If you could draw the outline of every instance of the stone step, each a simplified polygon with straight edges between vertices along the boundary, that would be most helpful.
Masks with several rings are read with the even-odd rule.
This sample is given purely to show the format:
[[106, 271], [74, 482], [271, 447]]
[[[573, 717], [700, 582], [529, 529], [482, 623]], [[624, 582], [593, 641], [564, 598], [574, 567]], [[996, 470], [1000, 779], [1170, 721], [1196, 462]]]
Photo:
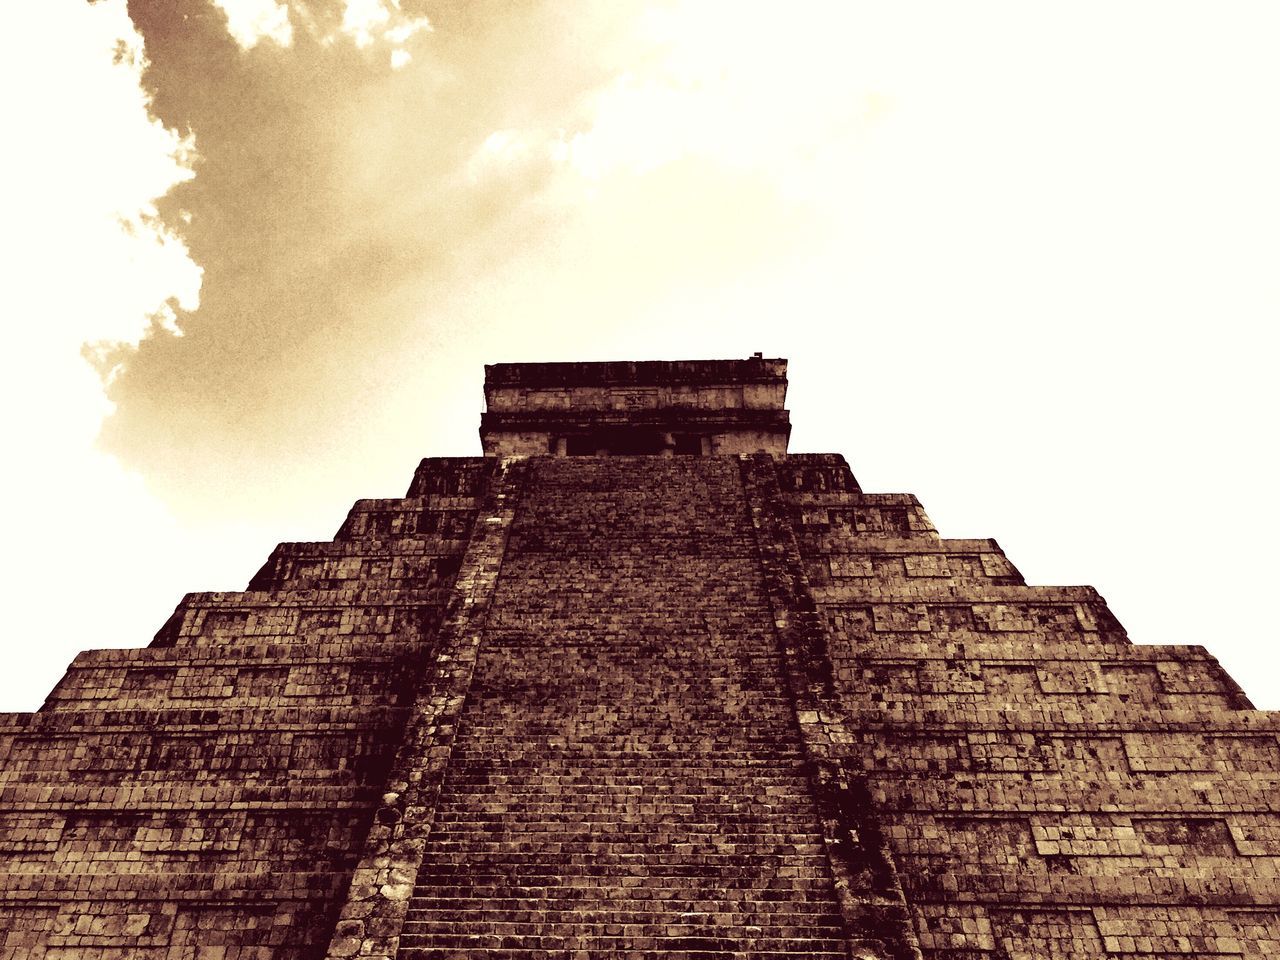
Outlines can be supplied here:
[[[562, 864], [503, 862], [492, 864], [423, 864], [417, 880], [416, 894], [423, 896], [433, 887], [465, 889], [473, 884], [483, 885], [506, 880], [522, 885], [552, 884], [568, 873], [579, 879], [597, 882], [627, 878], [642, 878], [644, 883], [657, 886], [687, 884], [713, 897], [726, 888], [755, 889], [762, 886], [785, 889], [820, 891], [829, 881], [830, 872], [825, 864], [798, 864], [790, 865], [759, 863], [755, 857], [680, 863], [656, 862], [646, 859], [628, 863], [597, 863], [568, 861]], [[966, 889], [977, 892], [977, 887], [966, 883]], [[1029, 880], [1019, 889], [1029, 889]]]
[[655, 930], [652, 934], [631, 936], [610, 936], [593, 933], [535, 934], [523, 932], [482, 934], [442, 933], [402, 936], [399, 957], [407, 959], [420, 955], [431, 957], [439, 950], [480, 950], [559, 951], [586, 950], [588, 956], [608, 956], [636, 950], [652, 951], [654, 956], [669, 957], [684, 955], [722, 957], [726, 954], [749, 951], [751, 956], [798, 954], [804, 956], [847, 956], [843, 940], [829, 937], [820, 939], [796, 938], [780, 939], [751, 934], [733, 936], [729, 933], [674, 935]]
[[[629, 949], [620, 954], [622, 948], [603, 943], [575, 939], [573, 948], [564, 952], [565, 956], [592, 958], [624, 955], [627, 960], [736, 960], [748, 958], [755, 960], [811, 960], [815, 957], [837, 957], [843, 960], [849, 956], [843, 945], [832, 950], [821, 948], [809, 948], [799, 951], [758, 951], [750, 948], [730, 951], [717, 950], [685, 949], [674, 941], [656, 941], [647, 949]], [[403, 947], [397, 954], [398, 960], [546, 960], [549, 952], [517, 947]]]
[[[699, 898], [711, 903], [732, 899], [734, 893], [757, 895], [762, 889], [807, 897], [825, 898], [831, 894], [830, 870], [804, 865], [787, 866], [760, 864], [745, 859], [739, 863], [709, 863], [671, 864], [637, 862], [633, 864], [566, 867], [502, 864], [468, 870], [462, 864], [451, 870], [446, 866], [437, 869], [424, 866], [414, 891], [415, 897], [430, 898], [432, 894], [455, 896], [464, 892], [507, 884], [516, 888], [545, 887], [570, 889], [587, 889], [610, 884], [618, 885], [629, 881], [654, 891], [674, 893], [682, 889], [686, 896]], [[966, 891], [976, 895], [976, 888], [966, 882]], [[1219, 886], [1226, 887], [1231, 881], [1225, 877]]]
[[584, 842], [578, 843], [457, 842], [438, 836], [434, 839], [432, 866], [443, 868], [461, 867], [465, 869], [502, 866], [583, 865], [595, 869], [643, 862], [650, 865], [681, 868], [693, 865], [736, 865], [740, 860], [796, 867], [825, 865], [825, 848], [818, 842], [807, 844], [753, 843], [698, 844], [696, 836], [665, 844]]
[[610, 854], [633, 855], [637, 852], [671, 852], [698, 856], [723, 853], [730, 855], [745, 852], [784, 856], [825, 854], [821, 836], [817, 833], [799, 834], [760, 829], [752, 831], [726, 832], [723, 824], [679, 825], [679, 829], [664, 834], [650, 824], [609, 824], [548, 823], [543, 828], [525, 826], [521, 829], [491, 830], [492, 824], [476, 822], [468, 829], [459, 829], [457, 823], [436, 820], [433, 847], [442, 856], [451, 856], [461, 852], [474, 852], [478, 855], [495, 856], [514, 850], [523, 855], [532, 853], [557, 854], [592, 854], [603, 851]]
[[534, 798], [544, 795], [572, 795], [592, 798], [653, 791], [669, 798], [705, 796], [709, 789], [730, 788], [747, 791], [750, 797], [785, 796], [795, 790], [795, 781], [788, 778], [687, 778], [677, 781], [657, 775], [645, 777], [608, 778], [602, 782], [597, 777], [571, 776], [534, 778], [526, 780], [503, 777], [466, 776], [451, 776], [449, 782], [452, 789], [460, 793], [489, 794], [496, 788], [501, 788], [504, 795], [516, 798]]
[[469, 774], [464, 771], [450, 771], [449, 784], [460, 792], [470, 786], [477, 794], [499, 786], [507, 793], [534, 796], [543, 793], [590, 795], [653, 790], [670, 794], [704, 794], [708, 788], [727, 787], [750, 790], [753, 796], [785, 792], [796, 784], [794, 778], [783, 775], [740, 776], [669, 772], [656, 768], [648, 774], [637, 772], [623, 774], [593, 770], [589, 773], [569, 772], [558, 774], [552, 771], [534, 769], [526, 776], [488, 773], [482, 770]]
[[820, 928], [839, 924], [839, 914], [828, 904], [805, 900], [791, 900], [766, 890], [760, 898], [726, 898], [713, 904], [685, 896], [654, 896], [670, 890], [647, 890], [641, 887], [611, 888], [524, 887], [508, 885], [473, 889], [471, 897], [461, 893], [428, 898], [414, 897], [410, 902], [415, 909], [435, 909], [441, 914], [428, 920], [409, 920], [405, 924], [474, 921], [486, 913], [492, 923], [559, 922], [650, 924], [655, 922], [702, 926], [728, 921], [774, 929]]
[[616, 782], [593, 782], [585, 778], [566, 778], [555, 781], [523, 783], [487, 778], [449, 778], [450, 790], [459, 794], [478, 797], [491, 796], [496, 788], [501, 788], [503, 797], [515, 802], [546, 797], [559, 800], [568, 797], [581, 797], [585, 802], [622, 796], [659, 795], [667, 802], [683, 799], [710, 799], [719, 789], [730, 788], [742, 792], [743, 799], [758, 801], [767, 797], [772, 799], [807, 795], [806, 789], [793, 780], [777, 779], [763, 785], [754, 779], [728, 780], [690, 780], [679, 782], [657, 778], [639, 778]]
[[[611, 761], [624, 760], [630, 757], [659, 760], [672, 754], [707, 758], [713, 760], [728, 751], [740, 751], [758, 748], [755, 756], [764, 762], [774, 762], [785, 767], [798, 762], [801, 751], [793, 745], [778, 745], [777, 738], [789, 734], [790, 721], [779, 718], [769, 718], [773, 736], [748, 737], [730, 729], [710, 730], [701, 738], [692, 739], [667, 733], [667, 727], [655, 724], [647, 731], [642, 725], [615, 733], [592, 736], [581, 734], [572, 738], [566, 737], [564, 743], [544, 748], [535, 746], [503, 751], [502, 745], [518, 728], [498, 728], [485, 731], [485, 737], [467, 744], [459, 759], [469, 762], [482, 762], [489, 759], [506, 759], [525, 762], [548, 759]], [[536, 724], [551, 731], [556, 728], [553, 720]], [[647, 741], [639, 746], [636, 742], [642, 734], [647, 734]]]
[[[494, 802], [490, 815], [495, 823], [506, 823], [513, 832], [526, 823], [562, 823], [579, 820], [594, 830], [605, 832], [616, 826], [624, 830], [632, 824], [647, 824], [653, 833], [676, 827], [693, 839], [719, 836], [714, 832], [699, 833], [710, 818], [727, 837], [739, 836], [747, 827], [769, 833], [773, 837], [816, 836], [818, 831], [787, 829], [793, 818], [807, 813], [805, 800], [798, 799], [790, 804], [765, 805], [740, 801], [722, 802], [705, 801], [698, 803], [649, 802], [570, 805], [559, 803], [530, 803], [526, 800]], [[440, 807], [441, 824], [462, 822], [480, 824], [488, 822], [477, 809], [484, 801], [479, 796], [474, 804], [452, 802]]]

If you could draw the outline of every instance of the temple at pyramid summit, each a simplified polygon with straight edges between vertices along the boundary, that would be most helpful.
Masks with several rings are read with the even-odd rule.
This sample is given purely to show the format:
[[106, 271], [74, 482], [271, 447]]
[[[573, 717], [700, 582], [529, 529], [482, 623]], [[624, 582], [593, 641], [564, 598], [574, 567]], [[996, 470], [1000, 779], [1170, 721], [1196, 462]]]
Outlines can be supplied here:
[[423, 459], [402, 498], [358, 501], [331, 540], [279, 544], [242, 592], [187, 594], [147, 647], [81, 652], [38, 712], [4, 715], [0, 744], [0, 957], [22, 960], [786, 960], [1099, 960], [1280, 957], [1280, 715], [1257, 711], [1205, 648], [1133, 644], [1093, 588], [1028, 585], [993, 540], [943, 539], [909, 493], [864, 493], [841, 455], [789, 453], [786, 361], [755, 356], [744, 360], [499, 364], [486, 367], [480, 457]]

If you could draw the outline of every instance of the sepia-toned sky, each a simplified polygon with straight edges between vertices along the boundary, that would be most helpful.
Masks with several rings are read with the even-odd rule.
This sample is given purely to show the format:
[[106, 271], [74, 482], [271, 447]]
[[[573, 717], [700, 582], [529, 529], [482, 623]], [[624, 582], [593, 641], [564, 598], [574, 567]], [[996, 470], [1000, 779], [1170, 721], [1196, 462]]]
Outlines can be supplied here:
[[9, 518], [2, 579], [10, 666], [0, 678], [0, 707], [33, 709], [80, 648], [145, 644], [186, 590], [242, 588], [278, 539], [329, 539], [355, 498], [401, 495], [420, 456], [474, 454], [486, 361], [781, 356], [791, 359], [792, 450], [845, 453], [866, 490], [916, 492], [944, 536], [997, 538], [1030, 582], [1095, 584], [1138, 642], [1206, 644], [1261, 706], [1280, 707], [1280, 631], [1268, 613], [1280, 570], [1275, 426], [1280, 273], [1280, 8], [1271, 2], [750, 3], [745, 0], [134, 0], [42, 0], [11, 12], [13, 51], [3, 64], [6, 98], [2, 309], [10, 343], [4, 387]]

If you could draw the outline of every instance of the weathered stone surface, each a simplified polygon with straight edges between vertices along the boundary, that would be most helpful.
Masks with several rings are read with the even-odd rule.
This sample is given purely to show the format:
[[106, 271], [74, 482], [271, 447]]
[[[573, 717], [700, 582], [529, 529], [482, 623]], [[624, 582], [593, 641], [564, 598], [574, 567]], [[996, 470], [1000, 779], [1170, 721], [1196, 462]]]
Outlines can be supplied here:
[[481, 441], [487, 456], [566, 454], [659, 455], [692, 454], [785, 453], [791, 425], [785, 408], [786, 360], [756, 357], [746, 360], [507, 364], [486, 365], [485, 397], [487, 409], [481, 419]]
[[516, 364], [488, 367], [485, 451], [522, 455], [423, 460], [404, 499], [358, 501], [332, 542], [280, 544], [244, 592], [189, 594], [146, 649], [88, 651], [78, 656], [38, 713], [0, 715], [0, 958], [47, 960], [316, 960], [331, 958], [843, 958], [936, 960], [1258, 958], [1280, 954], [1280, 716], [1257, 711], [1203, 648], [1132, 645], [1096, 590], [1028, 585], [993, 540], [943, 540], [913, 496], [864, 493], [839, 455], [786, 455], [785, 361], [753, 360], [625, 364]]
[[281, 544], [247, 593], [189, 594], [147, 649], [89, 651], [79, 656], [37, 714], [0, 716], [0, 956], [16, 958], [312, 958], [328, 945], [408, 715], [479, 506], [475, 495], [492, 465], [477, 461], [425, 461], [414, 483], [423, 489], [405, 500], [358, 503], [332, 544]]
[[1277, 817], [1277, 716], [1252, 711], [1237, 686], [1202, 648], [1132, 646], [1097, 592], [1084, 588], [1028, 587], [992, 541], [942, 541], [913, 499], [807, 491], [785, 494], [824, 630], [848, 739], [832, 744], [832, 757], [867, 789], [903, 889], [924, 956], [941, 960], [1003, 960], [1018, 957], [1266, 957], [1280, 948], [1280, 842], [1253, 848], [1241, 828]]

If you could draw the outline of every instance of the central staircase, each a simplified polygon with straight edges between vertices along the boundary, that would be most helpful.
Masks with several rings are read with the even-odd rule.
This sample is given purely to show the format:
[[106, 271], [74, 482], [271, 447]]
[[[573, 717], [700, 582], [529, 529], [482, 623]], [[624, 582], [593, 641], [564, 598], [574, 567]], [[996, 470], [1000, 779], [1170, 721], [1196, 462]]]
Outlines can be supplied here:
[[400, 960], [462, 958], [693, 960], [847, 956], [820, 826], [763, 585], [739, 470], [730, 458], [535, 458], [510, 535], [470, 690], [400, 942]]

